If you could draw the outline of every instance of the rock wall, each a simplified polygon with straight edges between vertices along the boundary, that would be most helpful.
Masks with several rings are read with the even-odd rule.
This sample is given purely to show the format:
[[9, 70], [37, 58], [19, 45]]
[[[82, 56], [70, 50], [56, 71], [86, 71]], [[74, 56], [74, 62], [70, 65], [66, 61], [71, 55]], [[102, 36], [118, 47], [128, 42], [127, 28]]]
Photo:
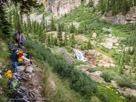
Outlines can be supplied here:
[[123, 24], [130, 23], [136, 23], [136, 6], [134, 7], [132, 7], [129, 12], [125, 15], [119, 14], [115, 16], [105, 17], [106, 16], [101, 17], [101, 20], [105, 20], [113, 23], [119, 23]]
[[[93, 0], [94, 6], [96, 6], [98, 4], [99, 0]], [[85, 2], [87, 5], [90, 1], [91, 0], [85, 0]]]
[[82, 4], [81, 1], [82, 0], [46, 0], [46, 12], [49, 13], [53, 13], [54, 16], [59, 17], [63, 16], [64, 14], [69, 13], [69, 12], [77, 7], [78, 7]]

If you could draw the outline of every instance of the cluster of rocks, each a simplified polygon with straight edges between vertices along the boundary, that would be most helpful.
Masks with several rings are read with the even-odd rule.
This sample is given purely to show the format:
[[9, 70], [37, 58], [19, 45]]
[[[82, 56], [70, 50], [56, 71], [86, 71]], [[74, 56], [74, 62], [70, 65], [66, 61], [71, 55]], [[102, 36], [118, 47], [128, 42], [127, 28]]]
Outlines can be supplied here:
[[118, 85], [118, 83], [112, 80], [111, 82], [114, 87], [118, 89], [116, 90], [121, 93], [125, 96], [136, 96], [136, 90], [134, 89], [127, 88], [121, 87]]
[[119, 14], [115, 16], [111, 16], [111, 15], [112, 14], [110, 10], [108, 14], [107, 12], [108, 16], [108, 17], [103, 16], [102, 15], [101, 20], [105, 20], [113, 23], [119, 23], [123, 24], [130, 23], [136, 23], [136, 7], [134, 6], [135, 7], [131, 7], [129, 12], [125, 15], [121, 14]]
[[93, 52], [88, 51], [84, 51], [85, 55], [85, 56], [88, 60], [89, 65], [94, 66], [96, 66], [97, 62], [97, 58], [96, 58], [95, 54], [91, 53]]
[[[106, 48], [110, 49], [117, 48], [116, 46], [120, 44], [118, 44], [118, 42], [119, 38], [116, 37], [111, 34], [110, 33], [107, 37], [105, 36], [106, 37], [102, 40], [105, 42], [100, 43], [100, 45], [105, 47]], [[116, 45], [115, 47], [114, 44]]]
[[[88, 57], [91, 62], [90, 61], [91, 64], [89, 65], [95, 65], [96, 66], [109, 68], [107, 67], [115, 67], [114, 61], [110, 58], [108, 56], [104, 55], [101, 53], [95, 50], [87, 50], [89, 51], [85, 51], [85, 53]], [[99, 59], [99, 60], [98, 61], [98, 59]]]

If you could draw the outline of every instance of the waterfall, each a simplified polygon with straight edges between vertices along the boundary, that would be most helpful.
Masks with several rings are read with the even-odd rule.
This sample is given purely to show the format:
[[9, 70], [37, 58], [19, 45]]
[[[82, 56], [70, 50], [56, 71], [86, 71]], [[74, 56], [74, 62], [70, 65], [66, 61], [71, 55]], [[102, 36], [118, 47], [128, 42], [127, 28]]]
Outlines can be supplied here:
[[88, 60], [84, 57], [84, 53], [76, 49], [74, 49], [74, 53], [75, 53], [77, 59], [85, 62]]

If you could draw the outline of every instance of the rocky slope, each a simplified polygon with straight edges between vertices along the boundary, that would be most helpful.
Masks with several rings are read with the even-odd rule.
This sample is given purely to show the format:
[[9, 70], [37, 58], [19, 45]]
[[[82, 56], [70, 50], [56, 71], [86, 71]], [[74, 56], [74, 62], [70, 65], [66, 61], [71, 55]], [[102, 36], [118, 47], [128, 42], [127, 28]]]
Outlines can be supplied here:
[[112, 12], [110, 10], [108, 13], [108, 17], [103, 16], [102, 18], [101, 16], [101, 20], [105, 20], [110, 22], [113, 23], [119, 23], [123, 24], [130, 23], [136, 23], [136, 7], [132, 7], [129, 12], [125, 15], [119, 14], [115, 16], [111, 16]]

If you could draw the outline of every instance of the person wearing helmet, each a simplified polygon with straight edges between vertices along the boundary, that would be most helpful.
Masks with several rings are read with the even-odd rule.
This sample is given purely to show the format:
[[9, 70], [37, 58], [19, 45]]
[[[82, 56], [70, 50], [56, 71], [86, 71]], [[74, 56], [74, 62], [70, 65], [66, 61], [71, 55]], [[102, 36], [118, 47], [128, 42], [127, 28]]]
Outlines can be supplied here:
[[28, 54], [24, 53], [25, 48], [23, 47], [25, 46], [21, 46], [21, 47], [17, 52], [18, 59], [17, 57], [18, 61], [17, 60], [18, 64], [21, 63], [25, 65], [25, 67], [24, 71], [26, 72], [27, 66], [28, 68], [29, 63], [32, 64], [32, 61], [26, 57]]
[[15, 39], [17, 43], [19, 48], [21, 48], [22, 45], [23, 47], [23, 43], [24, 43], [26, 39], [21, 33], [22, 32], [17, 32], [16, 34], [15, 32], [14, 39]]

